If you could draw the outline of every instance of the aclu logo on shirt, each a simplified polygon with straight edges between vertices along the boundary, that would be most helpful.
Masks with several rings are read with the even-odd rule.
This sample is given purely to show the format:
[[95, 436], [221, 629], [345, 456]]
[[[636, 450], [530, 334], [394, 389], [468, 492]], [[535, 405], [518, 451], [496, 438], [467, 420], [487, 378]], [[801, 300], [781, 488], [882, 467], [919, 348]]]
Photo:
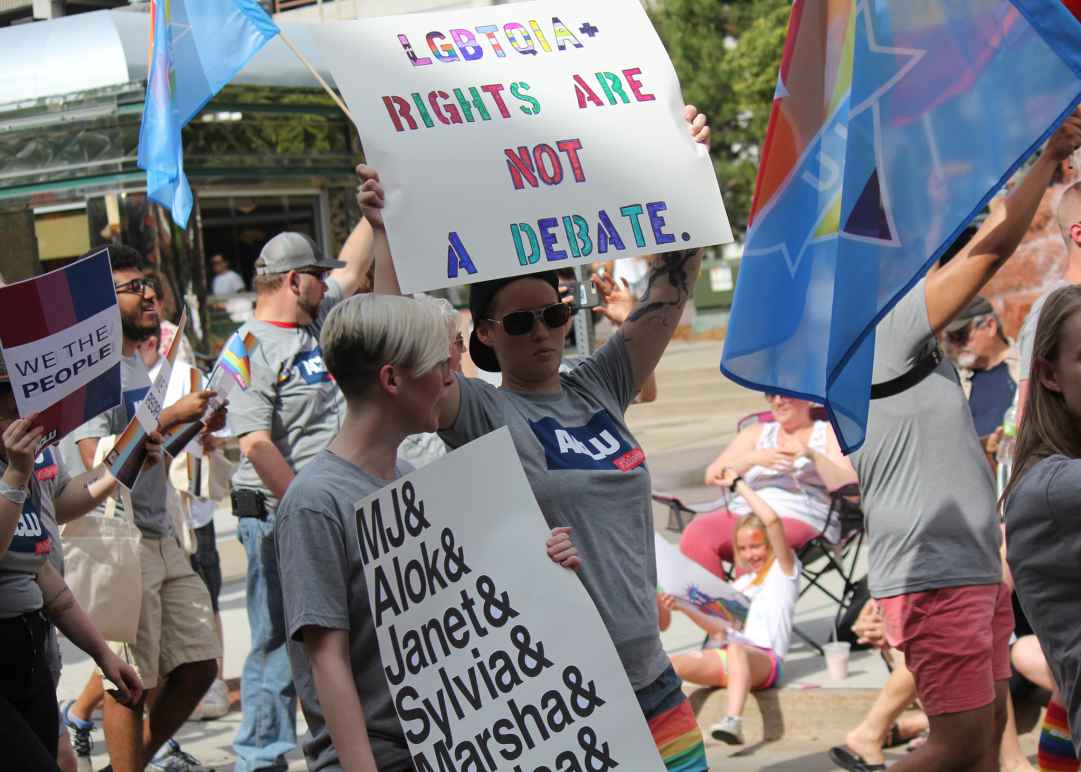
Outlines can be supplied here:
[[24, 502], [20, 519], [15, 530], [9, 549], [11, 552], [36, 555], [45, 555], [49, 553], [51, 548], [50, 537], [42, 522], [31, 497], [29, 495]]
[[334, 381], [326, 368], [321, 352], [318, 346], [312, 349], [300, 352], [294, 357], [291, 368], [283, 374], [282, 382], [287, 381], [294, 371], [301, 377], [304, 382], [311, 385], [330, 382]]
[[56, 459], [51, 447], [47, 447], [35, 458], [34, 473], [35, 477], [40, 482], [45, 482], [53, 479], [56, 477], [58, 470]]
[[551, 417], [528, 423], [545, 450], [549, 470], [607, 470], [616, 469], [627, 472], [645, 463], [645, 453], [639, 448], [632, 448], [623, 438], [612, 416], [605, 410], [600, 410], [584, 426], [564, 427]]

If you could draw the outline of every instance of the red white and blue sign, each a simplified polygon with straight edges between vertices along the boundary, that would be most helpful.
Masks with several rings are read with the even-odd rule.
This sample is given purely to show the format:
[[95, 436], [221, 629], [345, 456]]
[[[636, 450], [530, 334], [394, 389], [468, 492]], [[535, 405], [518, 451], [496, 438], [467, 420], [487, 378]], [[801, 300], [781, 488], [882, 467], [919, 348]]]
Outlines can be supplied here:
[[51, 444], [88, 420], [121, 402], [121, 324], [107, 248], [56, 271], [0, 288], [0, 308], [17, 309], [17, 313], [0, 314], [0, 345], [21, 418], [37, 415], [34, 423], [45, 428], [43, 443]]

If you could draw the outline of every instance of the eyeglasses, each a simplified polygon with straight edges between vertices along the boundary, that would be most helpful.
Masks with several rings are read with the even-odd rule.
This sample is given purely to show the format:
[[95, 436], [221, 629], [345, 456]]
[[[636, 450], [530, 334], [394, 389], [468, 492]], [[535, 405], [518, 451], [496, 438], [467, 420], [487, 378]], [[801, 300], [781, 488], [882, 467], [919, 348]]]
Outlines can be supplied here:
[[550, 329], [560, 328], [568, 322], [573, 313], [572, 309], [564, 303], [558, 303], [539, 309], [510, 312], [500, 320], [492, 319], [487, 320], [502, 326], [507, 334], [513, 336], [526, 335], [532, 331], [537, 320], [541, 321]]
[[136, 278], [124, 283], [114, 286], [116, 294], [134, 294], [143, 296], [148, 289], [155, 290], [154, 284], [150, 279], [142, 278]]

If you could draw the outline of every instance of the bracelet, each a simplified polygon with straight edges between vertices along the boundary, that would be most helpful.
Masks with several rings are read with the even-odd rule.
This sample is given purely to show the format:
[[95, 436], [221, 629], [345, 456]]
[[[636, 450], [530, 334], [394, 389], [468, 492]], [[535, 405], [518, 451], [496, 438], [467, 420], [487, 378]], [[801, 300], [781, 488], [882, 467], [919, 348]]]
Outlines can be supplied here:
[[737, 475], [729, 485], [728, 488], [731, 494], [736, 494], [736, 488], [740, 482], [741, 482], [745, 479], [741, 475]]
[[25, 486], [23, 487], [12, 486], [3, 480], [2, 476], [0, 476], [0, 496], [13, 504], [21, 506], [25, 501], [27, 497], [27, 491]]

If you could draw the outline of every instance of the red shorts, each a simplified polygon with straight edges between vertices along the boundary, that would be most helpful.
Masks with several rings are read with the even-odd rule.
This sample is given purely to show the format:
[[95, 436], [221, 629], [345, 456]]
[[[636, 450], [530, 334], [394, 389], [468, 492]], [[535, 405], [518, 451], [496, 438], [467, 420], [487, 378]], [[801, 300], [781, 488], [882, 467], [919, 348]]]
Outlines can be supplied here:
[[887, 642], [904, 653], [907, 667], [913, 675], [918, 695], [926, 713], [931, 716], [967, 711], [984, 707], [994, 701], [994, 683], [1010, 678], [1009, 642], [1014, 623], [1009, 589], [1003, 584], [945, 588], [884, 598], [879, 601], [885, 621]]

